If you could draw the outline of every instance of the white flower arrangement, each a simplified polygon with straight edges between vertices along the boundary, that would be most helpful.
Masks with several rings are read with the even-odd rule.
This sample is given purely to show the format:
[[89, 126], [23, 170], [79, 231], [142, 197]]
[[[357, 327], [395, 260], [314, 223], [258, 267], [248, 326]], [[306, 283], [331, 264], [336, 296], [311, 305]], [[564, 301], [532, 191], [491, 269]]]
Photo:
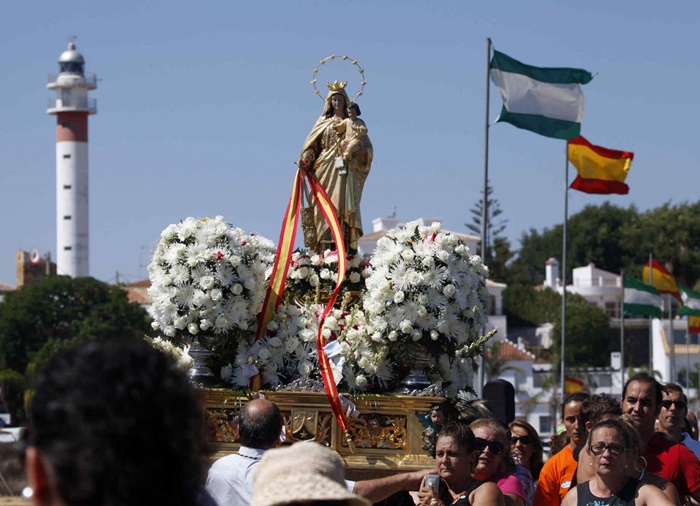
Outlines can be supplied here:
[[481, 333], [487, 322], [490, 298], [484, 282], [488, 272], [480, 257], [471, 255], [468, 247], [454, 234], [443, 232], [438, 222], [426, 227], [414, 221], [401, 228], [388, 231], [385, 237], [379, 240], [372, 260], [373, 272], [367, 279], [363, 305], [367, 320], [366, 330], [371, 339], [390, 347], [390, 356], [410, 358], [417, 348], [422, 348], [432, 360], [429, 372], [433, 379], [440, 379], [446, 383], [446, 395], [450, 396], [469, 385], [472, 370], [470, 358], [478, 354], [478, 346], [491, 336], [482, 338]]
[[177, 345], [190, 342], [197, 336], [205, 338], [201, 344], [214, 344], [231, 332], [238, 330], [245, 331], [254, 328], [257, 314], [261, 309], [265, 294], [266, 280], [274, 260], [275, 250], [273, 243], [263, 237], [252, 234], [248, 235], [240, 229], [234, 228], [225, 221], [223, 217], [197, 219], [190, 217], [178, 224], [172, 224], [162, 232], [148, 270], [152, 285], [148, 290], [153, 303], [153, 328]]
[[[301, 300], [309, 297], [318, 299], [331, 294], [335, 288], [338, 276], [338, 253], [327, 249], [320, 254], [312, 250], [297, 250], [293, 253], [287, 279], [287, 289]], [[340, 294], [341, 300], [344, 292], [360, 292], [364, 287], [364, 280], [372, 272], [362, 254], [356, 252], [347, 259], [347, 268]]]
[[[149, 268], [155, 328], [176, 346], [191, 342], [196, 337], [208, 337], [202, 344], [215, 349], [213, 368], [225, 382], [247, 389], [252, 378], [261, 373], [264, 387], [279, 387], [299, 379], [320, 380], [317, 343], [320, 316], [325, 310], [324, 297], [336, 288], [338, 260], [337, 252], [298, 251], [293, 254], [288, 274], [286, 296], [268, 324], [265, 338], [255, 341], [256, 317], [261, 310], [275, 253], [272, 242], [229, 226], [221, 216], [210, 220], [187, 219], [164, 230]], [[380, 392], [391, 390], [416, 363], [416, 355], [423, 355], [426, 373], [432, 381], [441, 383], [448, 398], [470, 385], [473, 372], [472, 358], [478, 354], [480, 345], [492, 335], [480, 336], [487, 321], [490, 298], [485, 286], [486, 268], [457, 236], [442, 231], [439, 223], [426, 227], [415, 222], [387, 232], [369, 263], [358, 253], [348, 259], [348, 271], [337, 305], [327, 315], [324, 328], [325, 349], [339, 389]]]
[[164, 340], [158, 337], [154, 338], [146, 337], [146, 341], [155, 348], [171, 356], [175, 362], [176, 368], [183, 371], [187, 371], [193, 365], [194, 361], [192, 357], [188, 354], [190, 346], [186, 346], [182, 348], [174, 345], [169, 341]]

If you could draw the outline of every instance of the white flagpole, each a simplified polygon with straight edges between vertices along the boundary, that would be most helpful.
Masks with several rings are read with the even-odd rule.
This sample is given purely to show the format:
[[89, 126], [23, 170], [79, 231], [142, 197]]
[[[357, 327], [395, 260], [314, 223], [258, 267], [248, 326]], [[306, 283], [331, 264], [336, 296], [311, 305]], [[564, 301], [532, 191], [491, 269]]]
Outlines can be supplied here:
[[563, 288], [562, 297], [561, 332], [560, 379], [562, 402], [565, 396], [565, 352], [566, 330], [566, 296], [567, 292], [566, 288], [567, 258], [567, 233], [568, 211], [568, 140], [565, 144], [565, 164], [564, 211], [562, 257], [562, 284]]
[[[485, 100], [486, 104], [485, 111], [484, 136], [484, 160], [482, 206], [482, 223], [480, 252], [481, 252], [482, 261], [486, 263], [485, 252], [486, 252], [488, 204], [487, 198], [488, 176], [489, 146], [489, 119], [490, 113], [489, 109], [490, 91], [490, 78], [489, 74], [490, 68], [491, 44], [491, 39], [487, 37], [486, 68], [486, 76], [485, 83], [486, 87]], [[479, 363], [477, 388], [475, 390], [477, 394], [478, 398], [483, 398], [483, 390], [485, 375], [485, 346], [481, 345], [481, 359]], [[484, 328], [482, 334], [486, 334], [486, 328]]]
[[[653, 318], [650, 316], [648, 317], [649, 327], [649, 374], [653, 376]], [[653, 286], [652, 254], [650, 251], [649, 256], [649, 284]]]
[[624, 269], [622, 269], [620, 273], [621, 285], [620, 313], [620, 338], [621, 358], [620, 356], [621, 364], [621, 387], [623, 388], [625, 383], [624, 354], [625, 319], [624, 316]]
[[670, 381], [673, 383], [677, 383], [676, 371], [675, 362], [675, 339], [673, 327], [672, 312], [672, 303], [671, 296], [672, 295], [668, 294], [669, 314], [668, 313], [669, 322], [669, 333], [668, 337], [670, 348]]
[[686, 367], [685, 382], [686, 392], [690, 387], [690, 345], [689, 322], [689, 316], [686, 321], [687, 321], [688, 325], [686, 328], [685, 343], [686, 341]]

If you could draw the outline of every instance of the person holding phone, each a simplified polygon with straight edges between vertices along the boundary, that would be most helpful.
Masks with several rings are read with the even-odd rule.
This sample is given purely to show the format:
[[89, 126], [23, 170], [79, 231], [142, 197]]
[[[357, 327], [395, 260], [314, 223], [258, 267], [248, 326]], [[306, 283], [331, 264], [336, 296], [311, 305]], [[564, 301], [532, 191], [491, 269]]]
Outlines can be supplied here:
[[461, 422], [450, 422], [443, 427], [438, 434], [436, 442], [436, 463], [439, 479], [428, 477], [436, 475], [427, 475], [418, 494], [420, 506], [505, 506], [503, 495], [497, 485], [493, 483], [481, 481], [472, 477], [471, 470], [476, 454], [476, 444], [475, 437], [469, 426]]

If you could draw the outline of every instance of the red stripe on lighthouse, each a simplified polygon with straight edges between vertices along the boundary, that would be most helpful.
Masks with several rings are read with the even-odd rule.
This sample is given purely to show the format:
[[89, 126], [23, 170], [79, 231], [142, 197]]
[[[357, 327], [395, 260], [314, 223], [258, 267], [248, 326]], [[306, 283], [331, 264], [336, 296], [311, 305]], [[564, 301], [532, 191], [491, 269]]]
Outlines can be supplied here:
[[68, 141], [81, 142], [88, 142], [88, 114], [85, 112], [79, 112], [68, 111], [57, 113], [57, 131], [56, 142]]

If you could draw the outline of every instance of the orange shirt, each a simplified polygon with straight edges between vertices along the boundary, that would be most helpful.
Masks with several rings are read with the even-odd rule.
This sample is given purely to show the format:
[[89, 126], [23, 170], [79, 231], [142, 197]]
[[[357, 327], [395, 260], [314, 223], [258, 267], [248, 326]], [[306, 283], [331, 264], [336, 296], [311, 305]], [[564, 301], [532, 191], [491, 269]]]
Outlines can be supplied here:
[[573, 456], [573, 451], [567, 446], [547, 461], [541, 471], [534, 493], [533, 506], [559, 506], [570, 489], [577, 470], [577, 463]]

